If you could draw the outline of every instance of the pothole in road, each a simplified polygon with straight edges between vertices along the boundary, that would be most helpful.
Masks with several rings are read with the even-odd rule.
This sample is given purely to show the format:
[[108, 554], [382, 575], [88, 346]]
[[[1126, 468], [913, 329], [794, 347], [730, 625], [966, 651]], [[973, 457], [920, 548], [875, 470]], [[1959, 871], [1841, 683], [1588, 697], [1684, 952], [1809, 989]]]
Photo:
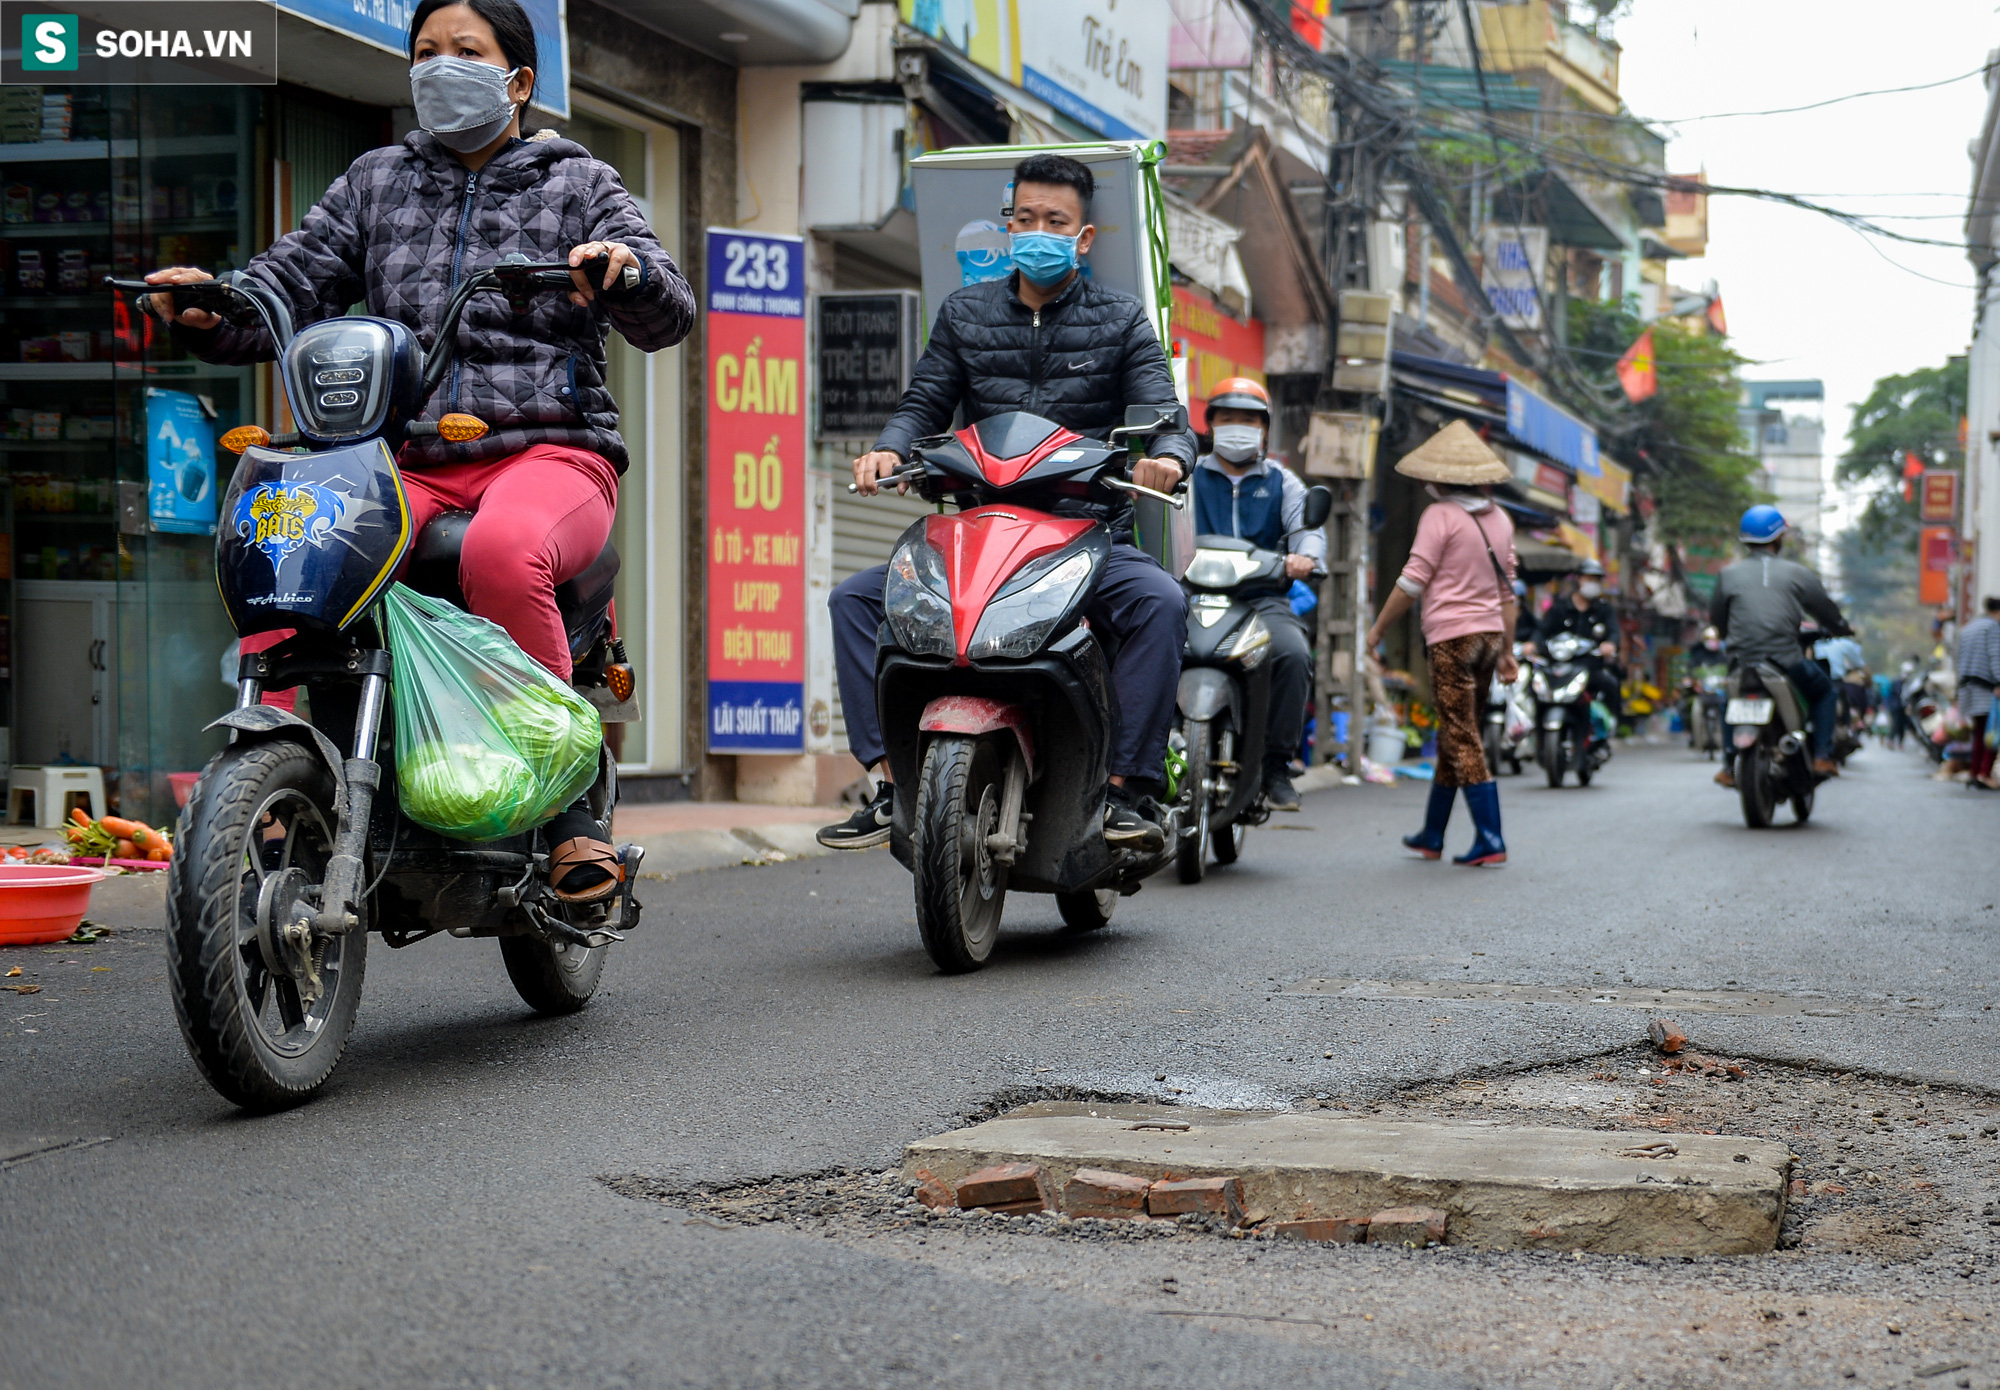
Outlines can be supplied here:
[[[1639, 1162], [1653, 1154], [1663, 1185], [1675, 1180], [1669, 1136], [1774, 1141], [1791, 1155], [1778, 1248], [1801, 1255], [1863, 1256], [1898, 1264], [1924, 1263], [1954, 1277], [1989, 1282], [2000, 1276], [2000, 1100], [1975, 1093], [1751, 1061], [1736, 1063], [1740, 1076], [1713, 1059], [1674, 1060], [1637, 1050], [1497, 1077], [1427, 1084], [1375, 1102], [1320, 1102], [1303, 1114], [1440, 1128], [1504, 1156], [1513, 1133], [1605, 1132], [1646, 1136], [1611, 1148]], [[1189, 1215], [1163, 1221], [1072, 1219], [1055, 1212], [1012, 1216], [924, 1207], [903, 1170], [884, 1173], [835, 1172], [735, 1186], [697, 1187], [632, 1174], [604, 1180], [624, 1196], [663, 1202], [707, 1220], [746, 1225], [776, 1223], [851, 1230], [923, 1230], [945, 1225], [1074, 1240], [1153, 1241], [1172, 1237], [1269, 1240], [1272, 1229], [1239, 1227], [1219, 1216]], [[1112, 1101], [1038, 1102], [1024, 1089], [1010, 1092], [1001, 1115], [1150, 1109]], [[999, 1107], [984, 1107], [977, 1119], [992, 1119]]]
[[[1741, 1080], [1662, 1068], [1658, 1054], [1640, 1049], [1505, 1076], [1426, 1084], [1375, 1102], [1352, 1102], [1348, 1114], [1464, 1125], [1504, 1138], [1509, 1129], [1537, 1125], [1630, 1132], [1634, 1148], [1667, 1133], [1718, 1133], [1779, 1140], [1796, 1155], [1784, 1238], [1775, 1254], [1688, 1259], [1438, 1247], [1422, 1252], [1380, 1246], [1304, 1243], [1239, 1234], [1216, 1216], [1149, 1222], [948, 1214], [922, 1207], [899, 1171], [836, 1172], [706, 1188], [636, 1176], [606, 1180], [614, 1190], [648, 1202], [693, 1238], [746, 1239], [755, 1229], [833, 1240], [862, 1253], [984, 1283], [995, 1293], [1028, 1286], [1075, 1299], [1081, 1320], [1097, 1307], [1201, 1326], [1209, 1335], [1279, 1337], [1382, 1365], [1427, 1369], [1471, 1383], [1538, 1387], [1802, 1384], [2000, 1386], [2000, 1208], [1995, 1208], [2000, 1104], [1991, 1096], [1747, 1060]], [[1023, 1090], [1004, 1097], [1011, 1104], [1049, 1099]]]

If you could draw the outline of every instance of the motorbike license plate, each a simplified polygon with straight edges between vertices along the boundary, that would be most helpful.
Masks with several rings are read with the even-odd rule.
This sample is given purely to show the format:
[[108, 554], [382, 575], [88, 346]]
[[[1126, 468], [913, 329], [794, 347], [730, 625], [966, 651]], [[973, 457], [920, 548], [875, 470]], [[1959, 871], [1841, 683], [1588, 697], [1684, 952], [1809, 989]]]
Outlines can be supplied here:
[[1725, 719], [1729, 724], [1745, 724], [1762, 725], [1771, 722], [1775, 712], [1775, 701], [1769, 698], [1750, 698], [1738, 697], [1728, 701]]

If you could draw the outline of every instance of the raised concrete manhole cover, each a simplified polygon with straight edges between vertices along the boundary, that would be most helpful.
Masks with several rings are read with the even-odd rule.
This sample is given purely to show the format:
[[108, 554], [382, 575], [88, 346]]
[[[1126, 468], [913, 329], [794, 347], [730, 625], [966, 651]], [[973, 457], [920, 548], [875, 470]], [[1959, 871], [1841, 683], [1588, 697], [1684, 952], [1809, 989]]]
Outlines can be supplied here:
[[1789, 1146], [1762, 1138], [1527, 1127], [1496, 1128], [1308, 1112], [1243, 1112], [1155, 1106], [1045, 1101], [965, 1129], [909, 1144], [902, 1168], [907, 1179], [925, 1171], [955, 1189], [970, 1175], [1004, 1165], [1039, 1165], [1053, 1191], [1063, 1191], [1080, 1170], [1131, 1175], [1148, 1181], [1230, 1177], [1240, 1182], [1242, 1207], [1263, 1209], [1278, 1221], [1362, 1221], [1387, 1209], [1426, 1208], [1446, 1214], [1445, 1241], [1485, 1249], [1554, 1249], [1654, 1255], [1716, 1255], [1768, 1252], [1778, 1238], [1791, 1166]]
[[1911, 1012], [1927, 1007], [1916, 1000], [1836, 1000], [1810, 995], [1787, 995], [1752, 991], [1540, 986], [1450, 981], [1402, 981], [1309, 977], [1282, 987], [1278, 996], [1334, 997], [1361, 1000], [1421, 1000], [1463, 1002], [1532, 1003], [1636, 1009], [1671, 1009], [1679, 1012], [1836, 1018], [1850, 1015]]

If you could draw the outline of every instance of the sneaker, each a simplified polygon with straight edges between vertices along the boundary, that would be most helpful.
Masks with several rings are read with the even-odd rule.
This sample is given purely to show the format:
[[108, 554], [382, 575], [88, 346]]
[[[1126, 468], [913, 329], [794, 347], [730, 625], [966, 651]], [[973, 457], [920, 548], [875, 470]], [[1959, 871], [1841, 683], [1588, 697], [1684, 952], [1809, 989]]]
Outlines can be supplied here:
[[1274, 811], [1293, 812], [1300, 810], [1300, 797], [1288, 775], [1288, 769], [1278, 767], [1267, 772], [1264, 785], [1264, 794], [1267, 805]]
[[886, 781], [879, 783], [873, 798], [843, 821], [821, 828], [816, 835], [818, 842], [832, 849], [865, 849], [885, 843], [890, 839], [893, 809], [893, 785]]
[[1726, 764], [1715, 774], [1714, 781], [1716, 785], [1726, 788], [1733, 789], [1736, 785], [1732, 767]]
[[1148, 850], [1157, 850], [1165, 844], [1164, 830], [1148, 817], [1126, 788], [1114, 785], [1108, 788], [1104, 810], [1103, 835], [1108, 844], [1120, 847], [1130, 846]]

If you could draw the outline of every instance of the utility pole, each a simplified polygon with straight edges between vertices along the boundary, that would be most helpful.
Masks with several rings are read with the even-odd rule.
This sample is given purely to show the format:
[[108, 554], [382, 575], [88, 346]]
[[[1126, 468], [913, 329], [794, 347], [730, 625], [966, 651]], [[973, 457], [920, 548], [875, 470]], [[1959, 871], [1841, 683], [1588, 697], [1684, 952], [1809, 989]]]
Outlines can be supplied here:
[[[1362, 469], [1341, 470], [1364, 475], [1328, 478], [1335, 499], [1326, 528], [1328, 573], [1317, 610], [1317, 665], [1315, 687], [1320, 694], [1316, 761], [1333, 762], [1336, 752], [1331, 718], [1334, 692], [1343, 694], [1348, 718], [1343, 760], [1349, 774], [1358, 776], [1367, 720], [1365, 659], [1361, 639], [1369, 621], [1367, 508], [1371, 480]], [[1336, 85], [1334, 144], [1329, 160], [1323, 246], [1326, 275], [1337, 304], [1343, 291], [1370, 289], [1370, 233], [1378, 215], [1382, 156], [1376, 147], [1381, 135], [1364, 136], [1375, 120]], [[1315, 436], [1326, 426], [1326, 415], [1345, 398], [1351, 411], [1353, 396], [1333, 389], [1342, 322], [1330, 325], [1325, 375], [1315, 416]], [[1361, 412], [1373, 416], [1373, 399], [1362, 396]], [[1364, 459], [1372, 449], [1372, 438], [1363, 437]]]

